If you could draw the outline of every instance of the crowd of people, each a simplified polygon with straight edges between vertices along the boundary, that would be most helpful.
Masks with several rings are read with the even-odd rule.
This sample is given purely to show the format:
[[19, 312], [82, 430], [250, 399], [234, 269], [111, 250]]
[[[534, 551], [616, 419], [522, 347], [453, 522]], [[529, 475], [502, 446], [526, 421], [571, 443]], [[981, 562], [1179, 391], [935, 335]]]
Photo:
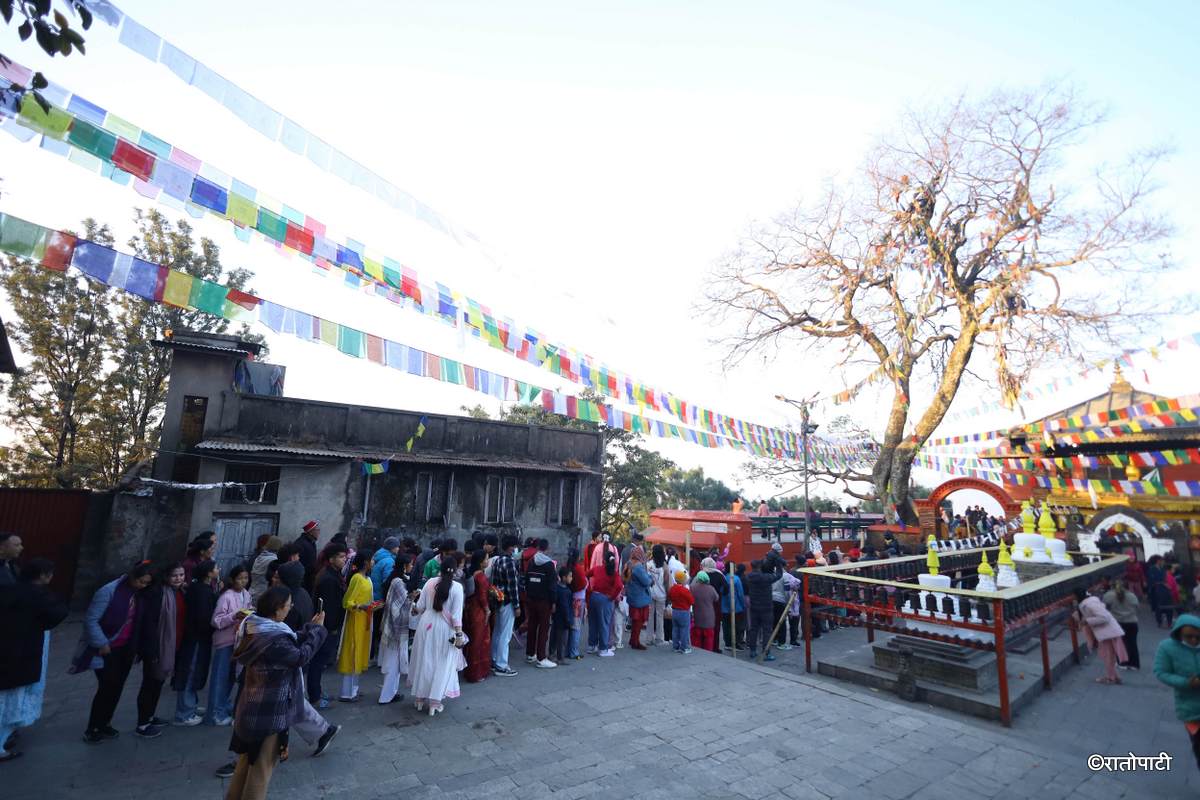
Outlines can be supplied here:
[[[376, 703], [403, 701], [405, 686], [416, 710], [434, 716], [461, 693], [460, 678], [469, 683], [517, 675], [509, 659], [515, 638], [532, 668], [555, 669], [591, 656], [608, 659], [625, 646], [636, 651], [669, 644], [675, 653], [747, 649], [752, 659], [801, 644], [800, 568], [875, 558], [875, 552], [808, 549], [787, 562], [778, 543], [747, 565], [728, 561], [729, 549], [697, 553], [691, 566], [672, 547], [656, 544], [648, 550], [640, 533], [621, 549], [599, 530], [581, 553], [572, 548], [560, 562], [550, 556], [548, 540], [476, 532], [461, 544], [449, 537], [422, 547], [415, 540], [388, 537], [374, 553], [355, 551], [342, 533], [318, 550], [319, 524], [312, 521], [292, 543], [264, 535], [251, 556], [221, 572], [213, 558], [216, 536], [206, 531], [189, 543], [183, 561], [156, 566], [142, 561], [94, 592], [68, 672], [92, 672], [97, 682], [83, 739], [94, 745], [119, 737], [112, 720], [130, 674], [141, 663], [134, 736], [156, 739], [170, 726], [230, 726], [230, 758], [217, 775], [232, 778], [228, 798], [263, 797], [275, 764], [287, 757], [292, 732], [322, 754], [340, 730], [320, 714], [334, 702], [361, 702], [363, 674], [377, 666], [383, 679]], [[40, 717], [51, 630], [66, 618], [67, 606], [48, 589], [55, 567], [43, 558], [20, 562], [20, 537], [0, 533], [0, 762], [17, 758], [17, 731]], [[1119, 669], [1139, 669], [1138, 601], [1149, 600], [1159, 623], [1169, 625], [1182, 607], [1175, 566], [1155, 557], [1144, 565], [1131, 558], [1127, 573], [1094, 595], [1079, 591], [1076, 621], [1105, 667], [1100, 683], [1120, 683]], [[1179, 686], [1180, 664], [1200, 667], [1200, 619], [1184, 613], [1157, 653], [1154, 673], [1184, 697], [1182, 714], [1192, 715], [1200, 690], [1194, 669]], [[175, 694], [173, 711], [158, 717], [161, 695], [168, 682]], [[1200, 759], [1200, 711], [1187, 722]], [[810, 627], [815, 639], [832, 624], [822, 619]], [[326, 687], [325, 672], [338, 673], [337, 687]]]

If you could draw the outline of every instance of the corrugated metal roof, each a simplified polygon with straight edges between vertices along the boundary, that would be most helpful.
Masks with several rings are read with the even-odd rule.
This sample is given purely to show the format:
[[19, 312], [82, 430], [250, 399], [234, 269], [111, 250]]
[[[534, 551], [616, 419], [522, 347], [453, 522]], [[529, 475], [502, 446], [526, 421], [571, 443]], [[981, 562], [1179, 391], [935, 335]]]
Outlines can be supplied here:
[[153, 340], [152, 345], [169, 349], [192, 350], [197, 351], [223, 353], [233, 356], [253, 356], [257, 351], [248, 348], [230, 347], [224, 347], [193, 342], [172, 340]]
[[380, 461], [387, 460], [406, 463], [470, 467], [501, 470], [516, 470], [589, 474], [600, 474], [586, 467], [548, 462], [537, 462], [513, 459], [492, 458], [475, 455], [461, 455], [441, 453], [396, 453], [373, 449], [351, 450], [334, 450], [312, 446], [301, 446], [284, 443], [262, 443], [213, 439], [208, 439], [195, 446], [199, 450], [212, 450], [248, 453], [281, 453], [293, 455], [343, 459]]

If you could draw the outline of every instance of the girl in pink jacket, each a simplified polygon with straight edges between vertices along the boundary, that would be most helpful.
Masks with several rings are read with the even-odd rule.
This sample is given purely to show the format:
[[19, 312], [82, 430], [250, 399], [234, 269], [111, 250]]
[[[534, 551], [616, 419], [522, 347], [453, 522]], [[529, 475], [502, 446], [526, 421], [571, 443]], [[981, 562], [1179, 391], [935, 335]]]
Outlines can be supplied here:
[[1077, 617], [1085, 633], [1090, 650], [1097, 650], [1105, 667], [1105, 675], [1096, 679], [1098, 683], [1109, 684], [1121, 684], [1116, 668], [1118, 662], [1124, 662], [1128, 658], [1123, 640], [1123, 630], [1099, 597], [1090, 596], [1082, 589], [1075, 589], [1075, 595], [1078, 602]]

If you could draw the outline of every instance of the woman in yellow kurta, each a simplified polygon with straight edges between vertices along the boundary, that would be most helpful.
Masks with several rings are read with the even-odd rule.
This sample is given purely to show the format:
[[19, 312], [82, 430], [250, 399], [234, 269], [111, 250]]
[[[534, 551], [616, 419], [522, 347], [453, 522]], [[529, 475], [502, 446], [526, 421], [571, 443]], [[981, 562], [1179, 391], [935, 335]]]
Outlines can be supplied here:
[[343, 675], [340, 701], [355, 703], [358, 699], [360, 675], [368, 669], [371, 643], [373, 587], [369, 574], [373, 565], [373, 559], [369, 553], [362, 552], [355, 555], [352, 565], [353, 573], [343, 599], [343, 607], [347, 610], [342, 630], [336, 669]]

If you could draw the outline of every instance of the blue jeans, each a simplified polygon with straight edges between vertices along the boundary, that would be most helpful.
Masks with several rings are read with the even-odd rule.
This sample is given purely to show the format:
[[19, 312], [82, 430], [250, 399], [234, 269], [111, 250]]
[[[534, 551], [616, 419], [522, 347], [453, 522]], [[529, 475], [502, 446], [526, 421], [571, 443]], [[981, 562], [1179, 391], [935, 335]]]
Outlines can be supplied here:
[[690, 638], [691, 612], [672, 609], [672, 642], [674, 650], [680, 651], [691, 648]]
[[177, 698], [175, 716], [175, 721], [182, 722], [194, 716], [199, 703], [198, 693], [195, 687], [199, 677], [196, 668], [196, 664], [199, 659], [199, 653], [194, 656], [190, 666], [189, 675], [185, 688], [177, 692]]
[[589, 602], [589, 620], [588, 643], [589, 649], [596, 648], [600, 650], [608, 650], [611, 645], [610, 638], [614, 606], [611, 599], [597, 591], [591, 595]]
[[495, 666], [500, 669], [508, 669], [509, 651], [510, 641], [512, 636], [515, 613], [514, 605], [507, 603], [498, 608], [494, 625], [491, 643], [491, 658]]
[[208, 691], [208, 705], [204, 719], [205, 724], [213, 725], [218, 720], [222, 720], [232, 716], [232, 700], [231, 696], [232, 682], [232, 657], [233, 645], [225, 647], [215, 648], [212, 653], [212, 663]]

